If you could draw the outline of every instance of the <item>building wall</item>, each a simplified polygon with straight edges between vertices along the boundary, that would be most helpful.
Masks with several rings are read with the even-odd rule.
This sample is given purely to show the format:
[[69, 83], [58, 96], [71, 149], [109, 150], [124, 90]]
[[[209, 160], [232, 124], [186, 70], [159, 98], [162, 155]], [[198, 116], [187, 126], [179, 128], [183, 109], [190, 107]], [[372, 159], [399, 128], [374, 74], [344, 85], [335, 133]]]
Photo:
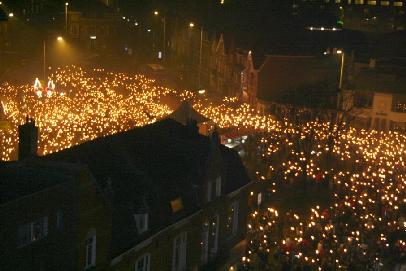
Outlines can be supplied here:
[[[382, 93], [376, 92], [372, 94], [372, 102], [370, 107], [356, 107], [356, 110], [354, 110], [355, 122], [355, 126], [359, 126], [363, 128], [368, 128], [387, 131], [388, 130], [406, 131], [406, 112], [403, 110], [399, 110], [398, 104], [405, 104], [406, 99], [406, 95], [396, 95], [388, 93]], [[367, 95], [365, 91], [363, 95]]]
[[69, 36], [71, 37], [87, 48], [91, 50], [104, 49], [111, 47], [113, 43], [112, 42], [117, 38], [119, 25], [117, 20], [113, 16], [107, 17], [103, 17], [91, 18], [83, 17], [80, 12], [69, 12], [68, 21], [68, 28]]
[[1, 21], [0, 19], [0, 73], [2, 70], [3, 67], [4, 69], [5, 54], [7, 39], [7, 21]]
[[89, 172], [85, 172], [79, 177], [78, 186], [80, 195], [78, 200], [79, 204], [78, 209], [79, 213], [77, 222], [79, 226], [77, 240], [78, 253], [77, 260], [77, 264], [78, 270], [84, 269], [86, 256], [86, 243], [87, 235], [90, 230], [94, 229], [96, 233], [96, 270], [101, 270], [106, 268], [109, 265], [111, 238], [111, 224], [112, 220], [111, 215], [111, 208], [105, 195], [98, 188]]
[[[1, 223], [0, 232], [1, 245], [0, 250], [2, 269], [7, 270], [72, 270], [76, 269], [76, 244], [75, 242], [78, 229], [76, 228], [77, 212], [74, 188], [71, 183], [66, 183], [50, 189], [45, 190], [0, 206]], [[33, 242], [23, 246], [19, 246], [18, 229], [23, 225], [42, 218], [43, 217], [48, 217], [48, 235], [42, 239]], [[57, 227], [57, 211], [62, 209], [63, 217], [63, 227], [60, 231]]]
[[[111, 217], [109, 208], [104, 202], [87, 172], [82, 172], [79, 178], [33, 194], [5, 204], [0, 207], [1, 222], [0, 231], [0, 261], [4, 270], [83, 270], [85, 266], [86, 249], [85, 245], [87, 230], [94, 227], [97, 233], [96, 266], [95, 270], [104, 269], [109, 265], [110, 253]], [[24, 245], [19, 245], [19, 227], [43, 218], [47, 217], [47, 236]], [[58, 227], [58, 217], [61, 213], [62, 226]]]
[[[241, 242], [244, 238], [246, 229], [247, 205], [247, 189], [243, 189], [242, 191], [219, 197], [208, 204], [200, 211], [171, 225], [152, 237], [142, 242], [123, 254], [113, 259], [111, 265], [111, 270], [121, 271], [134, 270], [137, 260], [146, 253], [150, 253], [150, 262], [151, 270], [172, 270], [173, 248], [174, 239], [180, 234], [185, 232], [187, 234], [186, 259], [186, 270], [227, 270], [232, 263], [225, 263], [224, 258], [229, 257], [233, 247]], [[202, 265], [201, 257], [202, 253], [202, 236], [204, 224], [209, 220], [207, 219], [217, 214], [219, 215], [219, 233], [217, 258], [212, 259], [206, 265]], [[231, 204], [236, 201], [240, 205], [238, 220], [239, 218], [237, 234], [232, 235], [227, 227], [227, 212]], [[239, 257], [234, 260], [238, 261]]]

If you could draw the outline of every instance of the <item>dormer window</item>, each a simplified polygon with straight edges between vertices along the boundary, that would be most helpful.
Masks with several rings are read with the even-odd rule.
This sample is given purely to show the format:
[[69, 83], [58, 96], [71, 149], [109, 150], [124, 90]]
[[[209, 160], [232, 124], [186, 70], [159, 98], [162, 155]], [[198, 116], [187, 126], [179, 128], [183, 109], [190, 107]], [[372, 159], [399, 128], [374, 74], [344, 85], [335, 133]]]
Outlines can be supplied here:
[[216, 182], [216, 195], [217, 197], [221, 196], [221, 191], [222, 183], [221, 176], [218, 176], [216, 179], [215, 184]]
[[137, 228], [139, 234], [146, 232], [148, 229], [148, 214], [134, 214], [134, 216]]

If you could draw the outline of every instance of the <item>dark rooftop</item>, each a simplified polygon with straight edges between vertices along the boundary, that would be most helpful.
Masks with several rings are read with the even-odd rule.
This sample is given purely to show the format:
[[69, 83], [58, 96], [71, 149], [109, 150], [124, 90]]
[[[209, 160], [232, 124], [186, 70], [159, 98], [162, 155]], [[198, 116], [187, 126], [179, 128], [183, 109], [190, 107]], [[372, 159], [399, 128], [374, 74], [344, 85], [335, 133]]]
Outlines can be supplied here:
[[0, 205], [28, 195], [32, 194], [68, 181], [72, 180], [81, 167], [77, 165], [70, 164], [59, 162], [49, 162], [41, 161], [38, 159], [31, 159], [27, 160], [14, 162], [0, 162]]
[[[208, 178], [207, 173], [208, 159], [213, 149], [213, 139], [197, 134], [191, 134], [189, 127], [170, 119], [166, 119], [153, 124], [118, 134], [90, 141], [59, 152], [45, 156], [44, 160], [60, 161], [85, 164], [92, 173], [101, 189], [112, 191], [113, 214], [113, 256], [117, 255], [128, 249], [141, 240], [170, 224], [197, 211], [203, 203], [201, 197], [204, 180]], [[238, 154], [235, 151], [220, 145], [219, 149], [223, 163], [221, 173], [225, 184], [223, 192], [228, 193], [250, 182]], [[133, 215], [138, 212], [140, 208], [149, 209], [150, 230], [140, 236], [137, 232]], [[176, 199], [182, 199], [183, 209], [173, 214], [170, 203]]]

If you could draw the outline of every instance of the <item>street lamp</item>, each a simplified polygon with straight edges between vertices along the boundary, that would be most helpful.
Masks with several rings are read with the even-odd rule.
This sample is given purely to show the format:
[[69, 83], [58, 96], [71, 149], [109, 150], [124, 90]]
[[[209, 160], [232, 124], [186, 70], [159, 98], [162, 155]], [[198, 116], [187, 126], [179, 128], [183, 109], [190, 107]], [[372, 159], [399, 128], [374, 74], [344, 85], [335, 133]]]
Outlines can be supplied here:
[[[201, 84], [201, 74], [202, 56], [202, 51], [203, 33], [203, 26], [200, 26], [200, 39], [199, 54], [199, 58], [198, 75], [198, 87], [200, 90]], [[190, 21], [189, 26], [192, 30], [195, 26], [196, 25], [192, 22], [191, 23]]]
[[344, 67], [345, 55], [344, 51], [339, 49], [335, 52], [339, 55], [341, 55], [341, 60], [340, 71], [339, 84], [339, 88], [340, 92], [342, 88], [343, 76], [343, 71]]
[[[161, 18], [163, 18], [163, 59], [166, 59], [166, 17], [165, 15]], [[156, 9], [154, 12], [155, 17], [156, 16], [160, 15], [159, 14], [159, 13]]]
[[69, 32], [68, 31], [68, 9], [69, 3], [67, 2], [65, 2], [65, 33]]
[[[46, 42], [47, 41], [43, 40], [43, 76], [44, 82], [45, 82], [47, 78], [46, 77]], [[63, 38], [62, 36], [58, 36], [56, 40], [59, 42], [63, 42]]]

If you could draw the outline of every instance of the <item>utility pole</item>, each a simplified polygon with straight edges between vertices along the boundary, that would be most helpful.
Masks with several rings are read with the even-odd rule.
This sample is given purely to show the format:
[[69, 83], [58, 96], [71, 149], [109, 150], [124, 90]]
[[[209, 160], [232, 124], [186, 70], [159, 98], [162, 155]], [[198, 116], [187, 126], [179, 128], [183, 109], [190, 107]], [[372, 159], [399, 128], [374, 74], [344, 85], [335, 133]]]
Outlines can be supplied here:
[[45, 83], [46, 80], [46, 43], [44, 39], [43, 41], [43, 77]]
[[202, 50], [203, 34], [203, 26], [201, 26], [200, 29], [201, 30], [200, 33], [200, 39], [199, 56], [199, 60], [198, 77], [198, 87], [200, 90], [201, 84], [201, 73], [202, 57]]

